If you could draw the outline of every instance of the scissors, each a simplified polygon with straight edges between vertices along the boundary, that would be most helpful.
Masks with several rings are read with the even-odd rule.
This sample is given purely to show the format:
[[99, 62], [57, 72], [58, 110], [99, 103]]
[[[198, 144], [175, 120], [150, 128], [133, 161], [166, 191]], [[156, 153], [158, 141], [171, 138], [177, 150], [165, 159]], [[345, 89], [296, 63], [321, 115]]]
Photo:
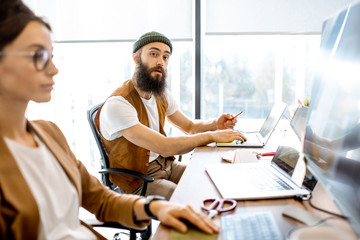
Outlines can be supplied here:
[[[211, 218], [215, 217], [217, 214], [231, 211], [235, 209], [237, 204], [237, 202], [233, 199], [225, 199], [219, 198], [217, 199], [206, 199], [203, 201], [201, 206], [202, 210], [203, 210], [209, 214], [207, 215]], [[232, 204], [229, 206], [225, 206], [229, 204]]]

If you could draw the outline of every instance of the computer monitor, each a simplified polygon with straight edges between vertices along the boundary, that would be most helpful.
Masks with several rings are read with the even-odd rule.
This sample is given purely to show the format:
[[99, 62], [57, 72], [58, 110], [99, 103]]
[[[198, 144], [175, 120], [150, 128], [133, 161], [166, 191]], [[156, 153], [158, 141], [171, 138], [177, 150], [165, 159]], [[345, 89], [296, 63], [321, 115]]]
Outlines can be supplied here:
[[360, 237], [360, 33], [359, 29], [360, 23], [360, 1], [324, 21], [322, 33], [321, 51], [323, 59], [318, 77], [315, 78], [310, 101], [303, 144], [303, 152], [309, 169], [330, 194], [341, 211], [343, 215], [347, 217], [356, 234]]

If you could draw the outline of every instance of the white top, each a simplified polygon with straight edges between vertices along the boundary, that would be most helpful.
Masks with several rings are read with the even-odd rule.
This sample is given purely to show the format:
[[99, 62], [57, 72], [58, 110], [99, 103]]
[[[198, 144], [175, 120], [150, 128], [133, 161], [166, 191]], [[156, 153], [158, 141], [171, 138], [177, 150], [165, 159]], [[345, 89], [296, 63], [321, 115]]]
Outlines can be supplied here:
[[7, 138], [4, 138], [19, 167], [21, 172], [29, 186], [36, 201], [39, 209], [40, 219], [38, 239], [90, 239], [96, 239], [96, 236], [87, 228], [81, 225], [78, 214], [79, 212], [79, 203], [78, 194], [74, 186], [59, 163], [53, 155], [39, 138], [35, 137], [39, 147], [32, 148], [21, 145], [14, 141]]
[[[131, 127], [136, 125], [140, 123], [138, 117], [136, 109], [124, 98], [120, 96], [113, 96], [107, 99], [100, 113], [100, 131], [103, 137], [109, 141], [113, 140], [122, 136], [120, 131]], [[149, 121], [149, 127], [155, 131], [159, 132], [159, 118], [158, 111], [155, 99], [153, 95], [149, 100], [142, 98], [141, 99], [146, 109]], [[173, 98], [168, 90], [165, 91], [165, 96], [168, 103], [168, 107], [166, 111], [166, 116], [169, 116], [175, 113], [179, 108], [174, 98]], [[151, 151], [150, 154], [150, 161], [155, 159], [160, 155]]]

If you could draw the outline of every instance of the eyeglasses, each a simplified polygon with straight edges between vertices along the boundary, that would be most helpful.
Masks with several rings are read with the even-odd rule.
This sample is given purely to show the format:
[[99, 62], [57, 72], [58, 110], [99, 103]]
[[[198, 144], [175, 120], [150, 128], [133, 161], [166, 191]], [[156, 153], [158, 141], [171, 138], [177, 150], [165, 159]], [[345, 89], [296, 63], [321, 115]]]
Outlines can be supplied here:
[[22, 51], [16, 52], [0, 52], [0, 56], [10, 55], [21, 56], [29, 56], [33, 58], [33, 62], [35, 67], [37, 71], [43, 71], [47, 66], [50, 60], [50, 56], [51, 56], [48, 50], [44, 49], [38, 49], [38, 50], [31, 52], [20, 52]]

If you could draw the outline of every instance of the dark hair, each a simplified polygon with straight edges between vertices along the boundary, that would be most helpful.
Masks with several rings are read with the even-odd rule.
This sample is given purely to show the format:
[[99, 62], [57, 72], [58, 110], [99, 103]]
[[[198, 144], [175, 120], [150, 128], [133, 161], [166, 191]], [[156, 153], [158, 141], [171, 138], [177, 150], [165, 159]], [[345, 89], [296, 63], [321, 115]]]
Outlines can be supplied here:
[[30, 21], [36, 21], [42, 24], [46, 27], [51, 31], [51, 26], [41, 18], [37, 16], [20, 0], [1, 0], [0, 9], [0, 51], [2, 51], [5, 46], [13, 41], [23, 30]]

